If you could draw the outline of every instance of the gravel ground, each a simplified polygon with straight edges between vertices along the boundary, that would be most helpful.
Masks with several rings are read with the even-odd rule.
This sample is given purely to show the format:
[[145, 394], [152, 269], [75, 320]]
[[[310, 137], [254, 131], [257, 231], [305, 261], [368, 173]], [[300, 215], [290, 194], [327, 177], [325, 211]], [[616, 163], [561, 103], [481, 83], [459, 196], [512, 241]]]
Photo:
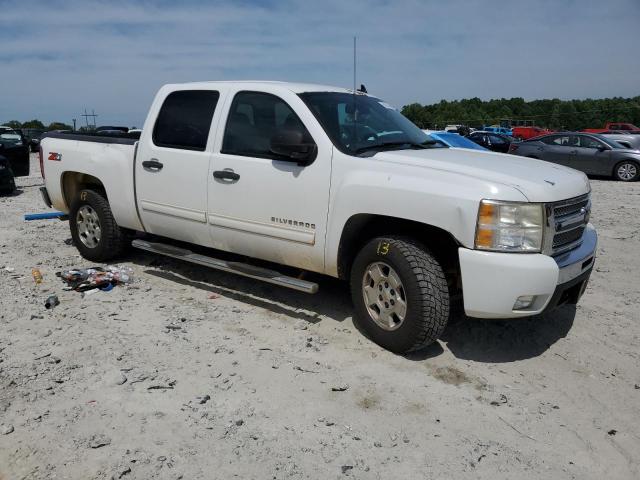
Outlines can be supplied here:
[[[66, 291], [54, 273], [64, 268], [90, 266], [67, 241], [70, 237], [66, 221], [23, 222], [22, 214], [45, 210], [37, 192], [42, 180], [36, 175], [18, 180], [19, 192], [0, 201], [0, 480], [59, 478], [82, 479], [343, 478], [470, 478], [637, 479], [640, 475], [640, 313], [640, 216], [640, 185], [593, 179], [593, 221], [600, 233], [599, 257], [589, 286], [578, 309], [564, 307], [542, 318], [502, 321], [471, 320], [455, 314], [441, 342], [409, 357], [394, 355], [369, 342], [353, 327], [347, 285], [331, 279], [321, 279], [319, 295], [310, 296], [135, 251], [122, 261], [134, 269], [135, 282], [83, 298], [79, 293]], [[43, 304], [50, 294], [59, 295], [60, 306], [47, 311]], [[31, 267], [40, 267], [45, 281], [37, 287], [31, 277]]]

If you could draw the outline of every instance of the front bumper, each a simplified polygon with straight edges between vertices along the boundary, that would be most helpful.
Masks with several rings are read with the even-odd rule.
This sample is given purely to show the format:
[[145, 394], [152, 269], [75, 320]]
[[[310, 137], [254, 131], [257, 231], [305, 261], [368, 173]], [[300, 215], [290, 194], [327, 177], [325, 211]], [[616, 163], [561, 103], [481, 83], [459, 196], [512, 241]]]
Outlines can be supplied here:
[[[465, 312], [469, 317], [486, 318], [514, 318], [535, 315], [564, 303], [577, 303], [585, 289], [594, 263], [597, 244], [597, 233], [590, 223], [585, 229], [580, 247], [554, 258], [543, 254], [525, 254], [486, 252], [460, 248], [459, 254]], [[514, 305], [520, 296], [535, 296], [533, 303], [525, 309], [513, 310]]]

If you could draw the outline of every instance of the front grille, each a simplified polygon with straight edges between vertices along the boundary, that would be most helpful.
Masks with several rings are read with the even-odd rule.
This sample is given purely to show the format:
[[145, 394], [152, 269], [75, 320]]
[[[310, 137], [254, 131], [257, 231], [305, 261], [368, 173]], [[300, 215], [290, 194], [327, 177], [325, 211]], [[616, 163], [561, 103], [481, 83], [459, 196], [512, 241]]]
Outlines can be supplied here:
[[555, 234], [553, 240], [553, 248], [557, 249], [577, 241], [581, 238], [586, 227], [582, 226], [572, 230]]
[[589, 198], [587, 197], [573, 203], [567, 204], [563, 204], [554, 207], [554, 215], [556, 218], [572, 214], [577, 212], [582, 208], [587, 206], [589, 202]]
[[559, 255], [579, 247], [584, 231], [589, 220], [591, 206], [589, 194], [551, 204], [547, 210], [551, 241], [548, 250], [552, 256]]

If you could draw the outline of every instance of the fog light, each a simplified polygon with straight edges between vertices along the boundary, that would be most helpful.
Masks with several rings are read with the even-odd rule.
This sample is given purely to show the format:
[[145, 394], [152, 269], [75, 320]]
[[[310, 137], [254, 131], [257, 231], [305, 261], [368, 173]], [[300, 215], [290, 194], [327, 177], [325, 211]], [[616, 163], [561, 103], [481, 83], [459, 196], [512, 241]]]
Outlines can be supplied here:
[[529, 308], [534, 302], [536, 297], [533, 295], [525, 295], [517, 298], [517, 299], [513, 306], [513, 310], [523, 310]]

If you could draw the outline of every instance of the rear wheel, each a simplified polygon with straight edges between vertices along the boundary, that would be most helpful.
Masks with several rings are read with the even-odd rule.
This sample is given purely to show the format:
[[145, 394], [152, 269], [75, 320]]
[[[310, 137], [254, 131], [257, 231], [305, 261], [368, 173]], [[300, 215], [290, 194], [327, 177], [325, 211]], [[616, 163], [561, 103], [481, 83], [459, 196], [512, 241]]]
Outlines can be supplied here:
[[449, 315], [449, 296], [447, 284], [442, 268], [426, 248], [412, 239], [393, 237], [379, 237], [371, 241], [359, 252], [352, 266], [350, 283], [355, 311], [354, 320], [360, 329], [380, 346], [397, 353], [404, 353], [421, 348], [437, 340], [446, 326]]
[[629, 182], [636, 181], [640, 176], [640, 166], [636, 162], [629, 160], [618, 163], [614, 169], [613, 175], [615, 179], [620, 181]]
[[126, 247], [126, 236], [113, 217], [108, 201], [100, 194], [92, 190], [81, 190], [72, 205], [69, 216], [70, 229], [74, 243], [82, 256], [89, 260], [103, 262], [120, 256]]

